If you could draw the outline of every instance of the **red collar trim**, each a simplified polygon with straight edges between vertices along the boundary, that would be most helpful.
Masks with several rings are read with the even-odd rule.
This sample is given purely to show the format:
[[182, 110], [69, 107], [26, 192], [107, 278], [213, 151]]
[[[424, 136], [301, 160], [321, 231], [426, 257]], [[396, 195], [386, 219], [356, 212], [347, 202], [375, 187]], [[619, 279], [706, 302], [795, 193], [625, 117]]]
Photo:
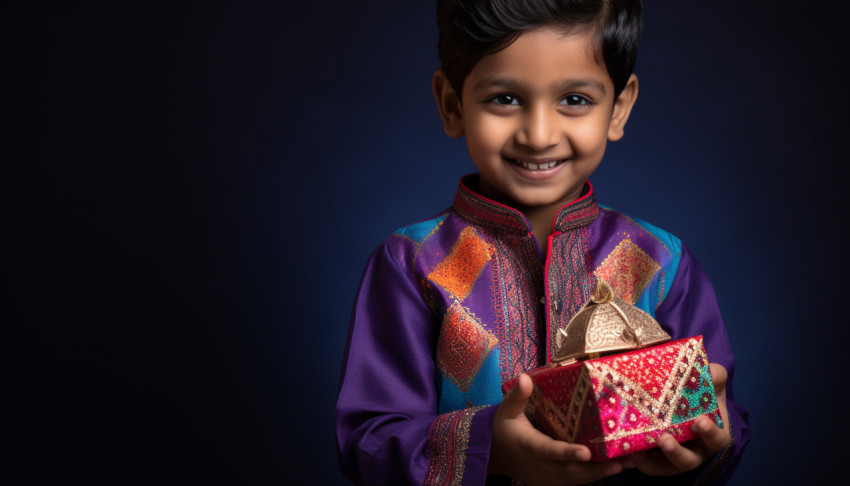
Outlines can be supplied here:
[[[470, 174], [461, 178], [453, 205], [454, 210], [467, 222], [490, 228], [524, 235], [532, 231], [531, 224], [522, 212], [487, 198], [469, 188], [477, 183], [478, 174]], [[585, 226], [597, 218], [598, 212], [598, 207], [591, 182], [587, 181], [586, 192], [579, 198], [560, 207], [552, 223], [554, 232], [562, 232]]]

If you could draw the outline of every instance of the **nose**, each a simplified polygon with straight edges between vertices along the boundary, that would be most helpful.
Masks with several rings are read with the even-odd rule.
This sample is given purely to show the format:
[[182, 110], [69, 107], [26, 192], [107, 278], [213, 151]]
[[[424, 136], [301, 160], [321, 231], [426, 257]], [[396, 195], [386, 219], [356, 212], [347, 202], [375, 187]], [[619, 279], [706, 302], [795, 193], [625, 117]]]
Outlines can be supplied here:
[[526, 146], [535, 151], [542, 151], [558, 144], [561, 139], [561, 132], [559, 129], [559, 114], [552, 110], [547, 109], [543, 106], [535, 106], [525, 112], [522, 121], [522, 125], [516, 133], [516, 143]]

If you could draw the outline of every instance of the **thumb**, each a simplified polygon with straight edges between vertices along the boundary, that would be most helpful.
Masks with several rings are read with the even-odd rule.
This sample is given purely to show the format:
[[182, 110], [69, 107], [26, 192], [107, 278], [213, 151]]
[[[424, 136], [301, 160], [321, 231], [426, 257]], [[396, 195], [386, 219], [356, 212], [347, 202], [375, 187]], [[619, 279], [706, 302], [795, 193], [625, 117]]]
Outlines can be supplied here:
[[508, 417], [515, 417], [523, 414], [533, 390], [533, 384], [531, 378], [526, 373], [522, 373], [518, 378], [516, 385], [505, 395], [503, 402], [500, 408], [503, 413]]

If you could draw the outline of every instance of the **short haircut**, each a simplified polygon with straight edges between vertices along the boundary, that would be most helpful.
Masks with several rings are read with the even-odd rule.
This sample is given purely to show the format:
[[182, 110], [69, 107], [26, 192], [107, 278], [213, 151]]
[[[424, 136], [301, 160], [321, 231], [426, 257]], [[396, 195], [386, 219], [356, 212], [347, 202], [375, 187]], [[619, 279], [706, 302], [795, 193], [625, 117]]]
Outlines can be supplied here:
[[569, 28], [587, 26], [595, 31], [604, 65], [614, 85], [615, 99], [623, 91], [635, 65], [639, 40], [643, 25], [643, 16], [641, 0], [437, 0], [437, 21], [439, 33], [438, 52], [442, 67], [450, 84], [460, 97], [465, 79], [477, 63], [485, 56], [499, 51], [509, 46], [524, 32], [539, 27], [551, 25]]

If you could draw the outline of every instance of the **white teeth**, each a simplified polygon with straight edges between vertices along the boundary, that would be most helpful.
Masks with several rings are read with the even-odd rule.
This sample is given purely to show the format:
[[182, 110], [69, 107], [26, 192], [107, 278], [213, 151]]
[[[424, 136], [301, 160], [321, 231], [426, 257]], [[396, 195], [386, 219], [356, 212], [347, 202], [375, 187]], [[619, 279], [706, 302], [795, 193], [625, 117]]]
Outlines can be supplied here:
[[532, 163], [522, 160], [517, 161], [525, 168], [531, 170], [537, 170], [553, 168], [559, 161], [552, 161], [547, 163], [537, 164]]

